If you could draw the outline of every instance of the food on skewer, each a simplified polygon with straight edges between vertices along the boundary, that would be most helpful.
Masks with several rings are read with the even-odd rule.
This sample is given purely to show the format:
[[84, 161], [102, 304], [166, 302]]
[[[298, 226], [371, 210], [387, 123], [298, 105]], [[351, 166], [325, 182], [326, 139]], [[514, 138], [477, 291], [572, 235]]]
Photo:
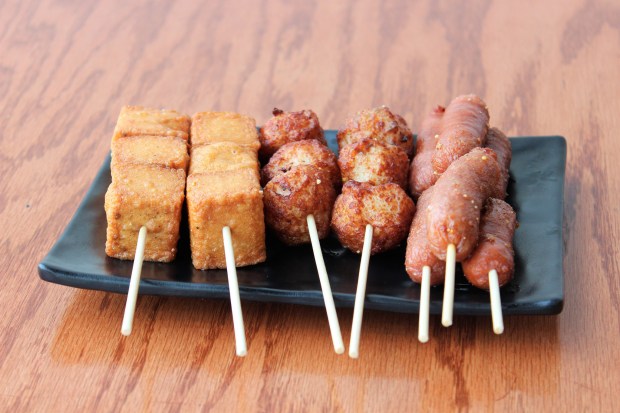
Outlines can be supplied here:
[[470, 283], [479, 288], [490, 290], [494, 332], [500, 335], [503, 331], [503, 323], [499, 288], [509, 282], [514, 273], [514, 252], [512, 241], [517, 224], [515, 211], [505, 202], [499, 199], [489, 198], [482, 216], [480, 230], [480, 241], [470, 257], [462, 262], [463, 272]]
[[307, 216], [313, 214], [316, 223], [319, 239], [325, 238], [329, 233], [332, 210], [336, 196], [336, 192], [326, 172], [309, 165], [300, 165], [292, 168], [287, 172], [276, 176], [264, 186], [265, 218], [266, 224], [273, 229], [277, 237], [288, 245], [297, 245], [310, 242], [310, 236], [307, 223]]
[[264, 188], [265, 214], [266, 223], [275, 233], [278, 238], [287, 244], [294, 245], [311, 242], [326, 308], [334, 348], [337, 354], [344, 353], [344, 346], [328, 277], [324, 262], [319, 240], [327, 236], [329, 232], [332, 209], [336, 196], [335, 185], [340, 185], [340, 175], [334, 154], [326, 147], [314, 140], [305, 140], [287, 144], [278, 150], [263, 169], [262, 174], [267, 183]]
[[379, 141], [369, 138], [365, 138], [344, 147], [340, 151], [338, 162], [342, 175], [342, 181], [345, 182], [349, 181], [366, 182], [373, 185], [379, 185], [387, 183], [396, 183], [406, 190], [409, 160], [406, 153], [399, 147], [383, 143]]
[[485, 102], [475, 95], [464, 95], [456, 98], [448, 105], [442, 119], [442, 131], [439, 135], [432, 160], [433, 169], [436, 174], [442, 174], [455, 160], [468, 153], [474, 148], [484, 146], [484, 140], [488, 131], [489, 115]]
[[496, 154], [489, 148], [475, 148], [470, 152], [453, 162], [443, 175], [439, 178], [434, 188], [430, 206], [427, 213], [427, 236], [431, 250], [439, 258], [446, 261], [446, 270], [442, 316], [442, 323], [445, 327], [452, 325], [455, 267], [457, 261], [461, 261], [469, 256], [478, 242], [481, 209], [487, 199], [495, 194], [501, 178], [501, 170], [496, 159]]
[[189, 136], [190, 120], [188, 116], [173, 110], [147, 108], [140, 106], [124, 106], [121, 110], [114, 130], [113, 141], [121, 137], [150, 135], [155, 136], [177, 136], [187, 141]]
[[418, 200], [416, 213], [413, 219], [407, 241], [407, 245], [405, 263], [407, 273], [413, 281], [421, 285], [418, 338], [420, 342], [427, 342], [429, 337], [429, 331], [428, 327], [429, 319], [430, 291], [430, 286], [443, 283], [445, 272], [445, 262], [436, 257], [431, 251], [427, 238], [426, 219], [427, 210], [431, 199], [434, 188], [432, 187], [422, 193]]
[[255, 119], [245, 115], [231, 112], [200, 112], [192, 116], [191, 123], [191, 132], [190, 141], [192, 149], [198, 146], [222, 142], [232, 142], [256, 151], [260, 148], [260, 143], [257, 137]]
[[421, 194], [435, 183], [439, 175], [434, 173], [432, 163], [432, 159], [442, 126], [442, 119], [446, 109], [441, 106], [437, 106], [423, 121], [420, 132], [417, 137], [415, 155], [412, 160], [410, 167], [409, 180], [409, 190], [413, 198], [417, 199]]
[[338, 131], [337, 137], [339, 149], [342, 150], [345, 146], [366, 138], [370, 138], [386, 144], [394, 145], [400, 147], [410, 158], [413, 154], [414, 144], [413, 134], [402, 117], [394, 113], [386, 106], [380, 107], [357, 112], [353, 118], [348, 119], [344, 127]]
[[329, 176], [329, 180], [335, 188], [340, 188], [342, 184], [341, 176], [337, 161], [336, 155], [325, 145], [314, 139], [309, 140], [295, 141], [282, 146], [270, 159], [268, 163], [262, 168], [261, 175], [263, 186], [267, 185], [268, 182], [277, 176], [288, 171], [295, 166], [304, 165], [311, 165], [320, 170], [324, 170]]
[[415, 206], [413, 202], [399, 185], [391, 183], [374, 186], [368, 183], [362, 183], [354, 181], [349, 181], [343, 185], [342, 192], [336, 200], [333, 211], [331, 227], [342, 245], [354, 252], [360, 254], [363, 248], [364, 236], [367, 225], [371, 225], [373, 229], [373, 238], [371, 254], [376, 254], [394, 248], [406, 238], [415, 210]]
[[112, 140], [112, 158], [111, 167], [112, 181], [105, 195], [105, 207], [107, 223], [106, 255], [121, 259], [135, 259], [121, 331], [125, 336], [131, 334], [143, 260], [167, 262], [172, 261], [176, 256], [182, 205], [184, 200], [185, 179], [188, 159], [186, 142], [189, 130], [189, 118], [175, 111], [150, 109], [136, 106], [126, 106], [121, 109]]
[[256, 129], [250, 126], [255, 124], [254, 120], [246, 116], [225, 112], [205, 112], [194, 115], [191, 134], [192, 150], [190, 173], [187, 180], [187, 201], [190, 230], [190, 241], [193, 265], [198, 269], [227, 268], [236, 343], [237, 356], [245, 356], [247, 352], [236, 270], [236, 266], [244, 266], [263, 262], [266, 258], [263, 198], [260, 186], [256, 151], [259, 145]]
[[501, 177], [498, 188], [499, 188], [495, 197], [499, 199], [505, 199], [506, 195], [506, 191], [509, 179], [509, 172], [512, 155], [512, 149], [510, 141], [498, 128], [490, 128], [486, 136], [486, 147], [493, 150], [497, 156], [498, 163], [501, 169]]
[[268, 159], [283, 146], [289, 143], [297, 141], [314, 139], [326, 145], [323, 130], [320, 125], [317, 115], [312, 110], [305, 110], [294, 112], [286, 112], [280, 109], [275, 108], [272, 112], [274, 116], [266, 122], [260, 129], [259, 140], [260, 138], [260, 153], [261, 159]]

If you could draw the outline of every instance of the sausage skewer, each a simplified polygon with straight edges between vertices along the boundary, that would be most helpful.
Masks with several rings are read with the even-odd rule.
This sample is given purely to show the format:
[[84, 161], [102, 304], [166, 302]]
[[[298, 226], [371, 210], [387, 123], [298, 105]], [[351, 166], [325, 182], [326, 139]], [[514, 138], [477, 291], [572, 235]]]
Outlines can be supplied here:
[[241, 306], [239, 289], [231, 231], [229, 226], [225, 226], [222, 230], [224, 248], [228, 279], [229, 288], [234, 331], [235, 335], [236, 351], [237, 356], [242, 357], [247, 356], [247, 347], [242, 310]]
[[359, 272], [354, 307], [353, 319], [349, 349], [349, 356], [352, 358], [359, 358], [359, 348], [365, 295], [368, 273], [369, 262], [373, 236], [373, 228], [371, 224], [367, 224], [365, 228], [365, 232]]
[[418, 199], [417, 210], [412, 222], [407, 242], [407, 246], [405, 264], [406, 270], [412, 280], [417, 283], [421, 284], [419, 321], [418, 336], [419, 341], [423, 343], [427, 342], [429, 338], [428, 329], [429, 320], [430, 286], [439, 284], [443, 282], [445, 275], [445, 263], [439, 259], [432, 253], [427, 239], [426, 218], [427, 211], [434, 188], [432, 187], [422, 193]]
[[486, 203], [484, 213], [481, 220], [479, 244], [469, 258], [463, 261], [463, 270], [466, 277], [471, 284], [479, 288], [489, 290], [490, 294], [493, 328], [495, 334], [501, 334], [503, 330], [503, 322], [499, 287], [506, 284], [512, 277], [514, 273], [514, 252], [512, 244], [512, 240], [517, 223], [515, 213], [507, 203], [498, 199], [490, 198]]
[[430, 207], [427, 214], [427, 236], [431, 250], [438, 258], [446, 260], [446, 270], [444, 284], [444, 299], [442, 311], [442, 324], [448, 328], [452, 324], [454, 289], [454, 277], [456, 260], [462, 261], [468, 257], [476, 246], [478, 241], [481, 210], [485, 201], [496, 192], [501, 175], [501, 171], [496, 159], [496, 155], [491, 149], [483, 148], [477, 148], [453, 162], [438, 180], [433, 191]]

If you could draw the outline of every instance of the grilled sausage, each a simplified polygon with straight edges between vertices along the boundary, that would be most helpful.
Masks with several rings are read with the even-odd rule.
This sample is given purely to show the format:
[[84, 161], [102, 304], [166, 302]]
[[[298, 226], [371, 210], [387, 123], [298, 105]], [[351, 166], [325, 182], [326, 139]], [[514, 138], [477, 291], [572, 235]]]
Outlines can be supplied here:
[[509, 176], [509, 171], [512, 155], [511, 145], [510, 141], [503, 132], [496, 128], [490, 128], [486, 136], [486, 147], [491, 149], [496, 153], [499, 165], [501, 169], [501, 177], [496, 194], [493, 196], [499, 199], [505, 199]]
[[432, 193], [434, 188], [432, 187], [422, 193], [418, 200], [416, 213], [414, 216], [407, 241], [407, 246], [405, 260], [406, 271], [412, 280], [417, 283], [421, 283], [422, 279], [422, 271], [424, 266], [429, 266], [431, 270], [430, 284], [433, 285], [441, 284], [444, 280], [445, 272], [445, 262], [437, 258], [431, 251], [427, 238], [426, 217], [427, 209], [430, 204]]
[[481, 209], [486, 201], [497, 189], [498, 183], [501, 177], [501, 171], [494, 152], [487, 148], [475, 148], [470, 152], [453, 162], [443, 175], [439, 178], [435, 186], [427, 214], [427, 235], [432, 252], [440, 259], [445, 260], [446, 251], [449, 244], [456, 245], [456, 261], [461, 261], [469, 256], [478, 242]]
[[470, 152], [473, 148], [483, 146], [488, 129], [489, 115], [485, 102], [475, 95], [463, 95], [455, 98], [447, 107], [442, 120], [442, 131], [437, 142], [432, 162], [434, 172], [440, 175], [458, 158]]
[[259, 152], [261, 159], [266, 160], [274, 154], [279, 149], [286, 144], [291, 142], [310, 139], [315, 139], [326, 146], [323, 130], [320, 125], [317, 115], [311, 110], [304, 110], [296, 112], [285, 112], [276, 108], [272, 112], [274, 116], [270, 119], [260, 128], [259, 137], [261, 145]]
[[509, 282], [514, 273], [514, 253], [512, 241], [515, 229], [517, 225], [516, 215], [512, 208], [505, 202], [499, 199], [489, 198], [485, 206], [485, 210], [482, 216], [480, 228], [480, 236], [478, 245], [471, 256], [462, 262], [462, 266], [465, 276], [472, 285], [484, 289], [489, 289], [488, 273], [493, 269], [497, 270], [499, 285], [501, 286]]
[[348, 145], [341, 149], [338, 160], [338, 164], [342, 174], [342, 181], [346, 182], [350, 180], [361, 182], [367, 182], [373, 185], [378, 185], [391, 182], [399, 185], [404, 189], [406, 188], [409, 160], [405, 152], [398, 147], [392, 145], [388, 145], [370, 138], [366, 138]]
[[370, 223], [373, 227], [373, 236], [371, 254], [375, 254], [393, 248], [405, 239], [415, 212], [415, 205], [402, 188], [396, 184], [391, 183], [375, 186], [368, 183], [362, 183], [354, 181], [348, 181], [343, 185], [342, 192], [335, 201], [331, 226], [342, 245], [356, 253], [362, 253], [366, 225]]
[[416, 199], [436, 182], [438, 175], [433, 173], [432, 159], [439, 136], [441, 132], [442, 120], [446, 109], [441, 106], [437, 106], [425, 119], [422, 124], [420, 132], [417, 137], [415, 155], [411, 163], [409, 178], [409, 189], [413, 198]]

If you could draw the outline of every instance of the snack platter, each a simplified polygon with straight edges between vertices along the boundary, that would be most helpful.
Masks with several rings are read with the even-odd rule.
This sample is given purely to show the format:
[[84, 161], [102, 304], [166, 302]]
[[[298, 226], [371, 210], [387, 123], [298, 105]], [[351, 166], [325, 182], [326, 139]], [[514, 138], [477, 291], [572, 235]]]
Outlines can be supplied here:
[[[563, 278], [563, 242], [562, 237], [563, 191], [566, 151], [565, 138], [553, 136], [549, 137], [523, 137], [511, 139], [513, 153], [507, 202], [515, 209], [520, 225], [514, 236], [516, 258], [514, 279], [501, 290], [503, 314], [557, 314], [562, 310], [564, 297]], [[38, 267], [40, 277], [49, 282], [80, 288], [127, 294], [133, 262], [108, 258], [105, 253], [106, 218], [103, 206], [105, 193], [110, 181], [110, 159], [108, 155], [74, 216], [62, 235]], [[247, 300], [323, 306], [324, 302], [310, 245], [288, 247], [267, 234], [267, 262], [237, 269], [241, 298]], [[176, 260], [171, 263], [143, 262], [140, 294], [213, 298], [229, 298], [229, 293], [226, 270], [196, 270], [191, 264], [188, 229], [184, 215]], [[404, 268], [405, 242], [399, 248], [374, 256], [370, 262], [365, 308], [394, 312], [415, 313], [419, 312], [420, 286], [410, 280]], [[355, 296], [360, 256], [344, 248], [331, 236], [321, 244], [335, 302], [337, 307], [353, 307]], [[488, 294], [468, 284], [461, 274], [457, 274], [454, 313], [464, 315], [490, 315]], [[443, 287], [439, 286], [431, 289], [430, 314], [441, 314]], [[325, 130], [325, 137], [331, 150], [337, 151], [336, 130]]]

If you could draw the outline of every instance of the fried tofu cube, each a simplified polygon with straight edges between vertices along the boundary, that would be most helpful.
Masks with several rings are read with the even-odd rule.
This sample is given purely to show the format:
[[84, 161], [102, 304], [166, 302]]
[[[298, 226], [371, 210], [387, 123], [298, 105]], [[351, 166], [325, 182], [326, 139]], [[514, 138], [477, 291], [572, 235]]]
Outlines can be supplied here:
[[220, 142], [212, 144], [199, 146], [192, 149], [192, 153], [190, 167], [190, 175], [194, 174], [247, 168], [256, 170], [257, 174], [259, 171], [259, 165], [256, 152], [246, 147], [230, 142]]
[[202, 112], [194, 115], [192, 119], [190, 139], [192, 147], [220, 142], [232, 142], [249, 148], [257, 152], [260, 147], [260, 143], [257, 132], [255, 119], [248, 116], [230, 112]]
[[263, 198], [257, 175], [254, 170], [246, 168], [234, 170], [189, 175], [187, 182], [187, 200], [190, 230], [190, 240], [193, 265], [198, 269], [226, 268], [222, 229], [226, 226], [230, 227], [236, 265], [238, 267], [250, 265], [265, 261], [266, 257], [265, 238], [265, 228], [263, 212]]
[[105, 196], [105, 208], [108, 225], [107, 229], [106, 254], [111, 257], [129, 260], [134, 259], [138, 234], [141, 226], [146, 226], [147, 232], [144, 259], [150, 261], [171, 262], [176, 256], [182, 207], [184, 199], [185, 173], [184, 169], [171, 169], [154, 166], [118, 163], [112, 172], [112, 182]]
[[124, 106], [120, 112], [114, 132], [113, 141], [121, 137], [127, 136], [144, 135], [167, 136], [177, 136], [187, 141], [189, 134], [191, 120], [188, 116], [173, 110], [147, 108], [139, 106]]
[[160, 166], [162, 167], [187, 170], [189, 162], [189, 156], [187, 150], [187, 143], [182, 138], [174, 136], [140, 136], [130, 136], [117, 139], [112, 142], [112, 169], [115, 169], [115, 165], [119, 163], [150, 165]]

